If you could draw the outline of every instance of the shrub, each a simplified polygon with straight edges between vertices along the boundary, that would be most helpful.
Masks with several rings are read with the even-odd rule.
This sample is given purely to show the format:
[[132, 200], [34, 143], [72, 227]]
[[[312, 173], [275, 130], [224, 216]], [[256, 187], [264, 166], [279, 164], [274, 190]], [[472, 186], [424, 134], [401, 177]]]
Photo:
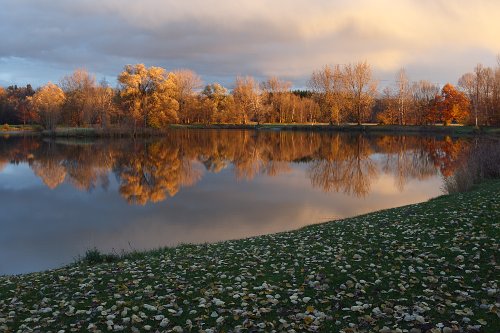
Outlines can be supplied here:
[[492, 179], [496, 179], [500, 178], [500, 143], [498, 139], [489, 139], [487, 140], [477, 140], [470, 148], [470, 149], [462, 154], [459, 165], [452, 176], [445, 178], [444, 188], [447, 193], [455, 193], [468, 191], [473, 186], [485, 180]]
[[113, 254], [104, 254], [100, 252], [97, 248], [91, 248], [93, 249], [88, 249], [85, 254], [80, 260], [82, 262], [92, 265], [109, 262], [113, 262], [118, 260], [118, 256]]

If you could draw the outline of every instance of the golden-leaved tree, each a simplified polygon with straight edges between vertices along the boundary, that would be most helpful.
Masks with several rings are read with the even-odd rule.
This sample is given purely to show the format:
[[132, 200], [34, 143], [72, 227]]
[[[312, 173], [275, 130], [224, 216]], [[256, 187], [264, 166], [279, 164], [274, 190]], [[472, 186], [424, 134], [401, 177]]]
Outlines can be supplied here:
[[65, 95], [62, 89], [53, 83], [49, 82], [35, 93], [32, 98], [31, 101], [33, 107], [36, 111], [41, 122], [46, 129], [53, 130], [57, 124], [61, 114], [61, 110], [65, 100]]
[[176, 89], [172, 74], [167, 74], [166, 70], [160, 67], [151, 67], [147, 68], [144, 64], [126, 65], [124, 70], [118, 77], [118, 81], [120, 85], [120, 97], [125, 110], [132, 121], [135, 129], [137, 125], [142, 123], [142, 127], [147, 127], [160, 128], [169, 123], [178, 122], [178, 117], [177, 112], [179, 108], [179, 104], [174, 98]]

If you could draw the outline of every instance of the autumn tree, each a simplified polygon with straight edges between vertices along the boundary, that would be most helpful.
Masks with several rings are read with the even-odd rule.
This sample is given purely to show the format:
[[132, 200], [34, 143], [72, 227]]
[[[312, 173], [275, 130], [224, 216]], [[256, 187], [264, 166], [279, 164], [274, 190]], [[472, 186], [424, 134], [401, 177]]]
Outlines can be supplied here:
[[32, 103], [32, 95], [28, 95], [21, 99], [19, 104], [18, 107], [18, 118], [20, 122], [24, 125], [28, 123], [32, 123], [36, 122], [38, 117], [35, 109], [33, 108]]
[[16, 113], [16, 117], [18, 121], [24, 125], [32, 122], [36, 120], [36, 114], [31, 106], [31, 99], [35, 92], [30, 84], [25, 85], [27, 86], [17, 89], [15, 99], [17, 100], [16, 105], [17, 106]]
[[313, 101], [309, 98], [304, 97], [302, 98], [290, 92], [287, 92], [282, 94], [280, 98], [281, 102], [281, 107], [283, 118], [283, 122], [292, 123], [298, 122], [300, 118], [305, 118], [303, 113], [304, 107], [303, 105], [307, 99], [308, 100]]
[[96, 86], [95, 77], [83, 69], [76, 69], [71, 75], [65, 76], [61, 79], [60, 85], [65, 94], [66, 98], [63, 113], [64, 120], [70, 125], [79, 127], [89, 125], [94, 118], [94, 95]]
[[379, 102], [381, 111], [377, 113], [376, 118], [377, 122], [383, 124], [396, 124], [398, 121], [398, 100], [394, 92], [390, 87], [387, 87], [383, 90], [381, 98]]
[[497, 59], [497, 66], [494, 71], [494, 84], [492, 98], [492, 104], [493, 108], [492, 113], [492, 125], [496, 126], [500, 126], [500, 54]]
[[[290, 95], [291, 82], [284, 81], [276, 77], [271, 77], [266, 80], [260, 84], [260, 86], [262, 93], [261, 97], [264, 103], [269, 109], [269, 115], [268, 120], [271, 122], [277, 121], [281, 123], [285, 122], [285, 109], [287, 101]], [[258, 122], [262, 121], [262, 119], [257, 119]]]
[[461, 89], [466, 95], [469, 99], [471, 104], [471, 108], [474, 113], [474, 123], [477, 128], [478, 124], [478, 112], [477, 83], [476, 78], [474, 73], [465, 73], [460, 77], [458, 81], [458, 85]]
[[490, 67], [486, 67], [481, 64], [477, 64], [473, 71], [462, 75], [458, 81], [458, 85], [470, 100], [474, 117], [473, 121], [476, 126], [483, 125], [496, 125], [500, 124], [500, 55], [497, 59], [497, 66], [494, 68]]
[[34, 121], [36, 117], [36, 115], [30, 105], [31, 96], [35, 93], [30, 84], [23, 87], [15, 85], [7, 87], [7, 89], [1, 88], [2, 92], [0, 92], [0, 123], [25, 124]]
[[474, 116], [474, 122], [476, 126], [485, 125], [500, 124], [500, 63], [497, 68], [485, 67], [479, 64], [475, 67], [473, 72], [467, 73], [461, 76], [458, 83], [460, 88], [464, 91], [471, 102], [471, 106]]
[[118, 81], [120, 85], [120, 97], [123, 105], [130, 118], [133, 120], [134, 130], [139, 122], [144, 127], [160, 128], [169, 123], [178, 121], [178, 117], [177, 112], [179, 108], [179, 103], [175, 100], [176, 86], [173, 74], [167, 74], [164, 68], [156, 67], [151, 67], [147, 68], [144, 64], [126, 65], [124, 70], [118, 77]]
[[454, 121], [462, 123], [466, 120], [469, 114], [470, 103], [468, 99], [463, 92], [459, 91], [451, 84], [447, 83], [442, 89], [440, 98], [439, 98], [437, 106], [441, 114], [442, 121], [446, 125]]
[[293, 114], [294, 116], [294, 120], [300, 123], [308, 122], [313, 123], [319, 119], [321, 115], [320, 106], [316, 101], [309, 97], [301, 97], [293, 93], [294, 98], [299, 101], [295, 105]]
[[228, 90], [217, 82], [212, 84], [206, 85], [201, 94], [202, 98], [204, 98], [204, 104], [206, 108], [210, 110], [211, 121], [217, 123], [226, 122], [229, 118], [229, 114], [231, 111], [232, 104], [234, 104], [232, 97], [228, 94]]
[[5, 111], [7, 108], [7, 92], [4, 88], [0, 86], [0, 123], [7, 123], [5, 120]]
[[61, 112], [62, 107], [65, 101], [65, 95], [62, 89], [58, 86], [50, 82], [44, 86], [37, 91], [33, 96], [32, 101], [31, 99], [33, 108], [37, 111], [38, 116], [45, 128], [50, 130], [54, 130], [57, 123], [60, 118]]
[[474, 69], [475, 97], [472, 101], [475, 114], [477, 111], [478, 124], [483, 125], [496, 125], [500, 124], [500, 62], [496, 68], [485, 67], [479, 63]]
[[101, 124], [101, 128], [108, 128], [110, 124], [112, 116], [116, 116], [119, 112], [114, 102], [115, 95], [115, 91], [110, 87], [106, 80], [102, 80], [99, 84], [95, 89], [94, 94], [94, 99], [93, 103], [94, 111], [97, 123]]
[[191, 123], [190, 106], [192, 105], [195, 94], [197, 89], [201, 88], [202, 84], [202, 80], [194, 71], [186, 69], [181, 69], [173, 72], [171, 75], [172, 82], [174, 83], [174, 97], [177, 101], [179, 105], [178, 114], [180, 120], [184, 123]]
[[408, 110], [410, 106], [411, 94], [411, 88], [410, 83], [408, 77], [404, 68], [401, 68], [397, 74], [398, 92], [397, 96], [398, 102], [398, 121], [399, 125], [405, 125], [407, 120], [407, 116]]
[[370, 65], [366, 62], [360, 62], [353, 64], [348, 64], [343, 67], [342, 75], [349, 103], [350, 110], [354, 116], [355, 121], [360, 125], [364, 119], [367, 110], [369, 110], [373, 102], [376, 92], [377, 84], [373, 79]]
[[343, 74], [339, 65], [332, 66], [326, 65], [320, 70], [314, 71], [308, 83], [308, 85], [314, 93], [319, 105], [324, 119], [331, 123], [339, 124], [344, 119], [342, 112], [345, 107], [345, 86], [346, 82], [343, 78]]
[[246, 76], [248, 77], [237, 77], [232, 93], [234, 99], [236, 110], [236, 117], [239, 123], [247, 124], [250, 119], [259, 119], [260, 103], [260, 97], [258, 91], [258, 87], [253, 77]]
[[493, 100], [492, 96], [494, 91], [495, 81], [494, 71], [491, 67], [487, 67], [483, 69], [482, 78], [482, 91], [480, 92], [481, 96], [480, 101], [480, 106], [482, 113], [485, 125], [489, 126], [491, 123], [493, 110], [494, 108], [492, 104]]
[[412, 123], [420, 125], [426, 124], [433, 123], [437, 121], [437, 115], [436, 96], [439, 95], [440, 91], [439, 87], [431, 82], [424, 80], [420, 80], [420, 81], [413, 83], [412, 92], [413, 113], [413, 117]]

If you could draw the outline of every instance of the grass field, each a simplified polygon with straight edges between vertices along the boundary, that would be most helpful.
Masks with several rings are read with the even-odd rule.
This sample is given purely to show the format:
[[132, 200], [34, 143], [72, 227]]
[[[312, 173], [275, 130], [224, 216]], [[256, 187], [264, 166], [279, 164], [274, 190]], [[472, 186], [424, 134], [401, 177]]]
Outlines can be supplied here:
[[213, 244], [188, 245], [142, 253], [132, 253], [121, 256], [103, 255], [94, 250], [74, 264], [59, 269], [25, 275], [0, 277], [0, 332], [26, 331], [55, 332], [97, 331], [236, 332], [274, 331], [357, 332], [498, 332], [500, 328], [499, 279], [500, 199], [500, 181], [491, 181], [476, 187], [470, 192], [444, 196], [422, 203], [308, 227], [294, 231]]

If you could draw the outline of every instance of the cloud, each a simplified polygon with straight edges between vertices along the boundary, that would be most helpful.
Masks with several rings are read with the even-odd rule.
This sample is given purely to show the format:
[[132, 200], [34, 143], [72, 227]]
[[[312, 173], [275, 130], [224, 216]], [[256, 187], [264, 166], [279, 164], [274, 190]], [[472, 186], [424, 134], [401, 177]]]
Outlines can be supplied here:
[[[470, 70], [478, 61], [489, 65], [494, 63], [496, 54], [500, 52], [500, 41], [497, 37], [500, 26], [496, 16], [500, 11], [500, 2], [492, 0], [467, 1], [463, 0], [402, 0], [398, 1], [344, 0], [273, 0], [233, 1], [211, 0], [174, 1], [170, 0], [93, 0], [55, 1], [0, 0], [2, 11], [0, 15], [1, 42], [0, 55], [0, 80], [5, 81], [5, 76], [21, 83], [31, 77], [24, 68], [14, 65], [22, 61], [32, 65], [26, 67], [36, 68], [38, 83], [42, 83], [62, 71], [68, 72], [82, 66], [102, 76], [114, 78], [124, 64], [140, 62], [162, 66], [168, 69], [183, 67], [191, 68], [201, 74], [207, 82], [218, 80], [228, 84], [237, 74], [258, 76], [278, 75], [303, 85], [311, 71], [327, 63], [345, 63], [364, 59], [373, 65], [376, 74], [381, 77], [393, 76], [398, 67], [405, 66], [415, 79], [428, 79], [441, 82], [454, 81], [464, 70]], [[473, 59], [468, 56], [472, 53], [478, 57]]]

